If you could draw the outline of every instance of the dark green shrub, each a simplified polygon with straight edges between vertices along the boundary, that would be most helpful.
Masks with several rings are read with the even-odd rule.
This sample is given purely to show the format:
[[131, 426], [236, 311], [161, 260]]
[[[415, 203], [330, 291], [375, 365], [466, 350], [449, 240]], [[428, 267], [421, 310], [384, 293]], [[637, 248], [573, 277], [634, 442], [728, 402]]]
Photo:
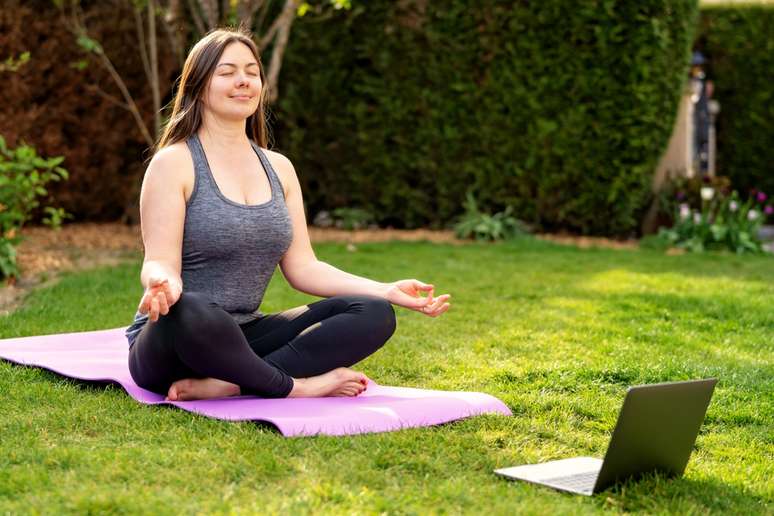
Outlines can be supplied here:
[[[29, 220], [35, 210], [40, 207], [40, 198], [49, 194], [44, 186], [53, 181], [59, 181], [68, 177], [67, 171], [59, 166], [65, 158], [59, 157], [46, 159], [38, 156], [34, 148], [26, 145], [22, 145], [14, 149], [7, 148], [4, 138], [0, 136], [0, 279], [15, 276], [19, 273], [16, 262], [16, 247], [21, 239], [20, 231], [25, 222]], [[62, 209], [46, 206], [43, 210], [47, 215], [42, 221], [57, 228], [66, 214]]]
[[333, 210], [333, 225], [336, 227], [349, 230], [366, 228], [373, 222], [374, 218], [371, 213], [363, 209], [357, 208], [342, 207]]
[[475, 190], [483, 210], [494, 212], [513, 205], [514, 215], [541, 228], [616, 235], [634, 232], [648, 196], [651, 173], [669, 138], [686, 72], [697, 12], [696, 0], [665, 0], [578, 2], [569, 7], [564, 0], [512, 3], [494, 1], [402, 2], [375, 0], [324, 22], [297, 21], [284, 64], [276, 134], [279, 149], [294, 161], [304, 187], [309, 213], [354, 204], [376, 214], [379, 224], [403, 227], [444, 226], [462, 212], [466, 191]]
[[454, 226], [455, 233], [458, 238], [492, 241], [509, 239], [528, 234], [530, 229], [521, 221], [512, 216], [512, 207], [508, 206], [504, 211], [493, 214], [481, 212], [473, 195], [468, 193], [466, 199], [465, 212]]
[[720, 101], [721, 109], [717, 121], [717, 153], [718, 173], [730, 177], [735, 188], [745, 192], [753, 188], [774, 191], [774, 174], [771, 169], [774, 158], [774, 87], [774, 5], [708, 6], [702, 8], [696, 46], [709, 57], [709, 76], [715, 84], [714, 98]]

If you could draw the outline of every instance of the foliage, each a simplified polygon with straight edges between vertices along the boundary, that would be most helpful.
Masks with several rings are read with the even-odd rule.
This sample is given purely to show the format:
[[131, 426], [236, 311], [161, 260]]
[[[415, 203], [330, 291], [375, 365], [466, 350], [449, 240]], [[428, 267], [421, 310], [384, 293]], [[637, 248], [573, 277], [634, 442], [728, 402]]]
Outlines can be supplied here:
[[[0, 279], [16, 276], [18, 272], [15, 248], [21, 239], [20, 231], [25, 222], [29, 220], [36, 209], [40, 207], [40, 198], [49, 194], [45, 187], [49, 182], [67, 179], [68, 175], [66, 170], [59, 166], [65, 158], [59, 157], [45, 159], [39, 156], [32, 146], [23, 145], [11, 150], [7, 147], [4, 139], [0, 135]], [[42, 221], [53, 227], [58, 227], [66, 216], [63, 209], [44, 206], [44, 211], [47, 215]]]
[[[29, 49], [32, 53], [29, 62], [12, 74], [2, 74], [3, 86], [0, 90], [0, 131], [11, 148], [27, 141], [41, 156], [64, 156], [70, 176], [67, 182], [52, 183], [49, 189], [59, 205], [80, 220], [116, 220], [135, 206], [147, 155], [145, 142], [130, 114], [108, 98], [120, 95], [107, 71], [101, 66], [88, 66], [88, 56], [61, 19], [59, 10], [50, 2], [12, 2], [0, 9], [0, 56], [18, 56]], [[123, 2], [84, 2], [84, 16], [88, 21], [89, 33], [113, 59], [116, 69], [126, 72], [126, 82], [142, 109], [147, 125], [152, 123], [153, 99], [147, 89], [141, 57], [136, 50], [138, 37], [132, 10]], [[159, 57], [160, 82], [165, 88], [161, 93], [166, 102], [175, 78], [173, 57], [162, 51]]]
[[364, 228], [368, 226], [373, 222], [374, 218], [373, 214], [364, 209], [358, 208], [341, 207], [334, 209], [332, 213], [333, 217], [333, 225], [339, 228], [350, 230]]
[[513, 209], [508, 205], [505, 210], [494, 214], [484, 213], [479, 210], [478, 204], [471, 192], [466, 193], [465, 212], [453, 227], [458, 238], [493, 241], [504, 240], [527, 234], [529, 230], [526, 224], [512, 216]]
[[13, 56], [8, 57], [5, 61], [0, 61], [0, 72], [16, 72], [23, 66], [29, 62], [30, 58], [30, 52], [28, 51], [23, 52], [16, 58]]
[[774, 5], [744, 5], [702, 6], [700, 27], [696, 45], [709, 59], [708, 77], [713, 80], [715, 87], [714, 97], [720, 102], [721, 109], [717, 119], [717, 156], [718, 172], [731, 178], [734, 185], [744, 191], [757, 187], [769, 192], [774, 192], [774, 176], [771, 165], [774, 161], [774, 125], [770, 124], [774, 117], [774, 36]]
[[364, 7], [356, 2], [350, 11], [334, 13], [328, 21], [297, 19], [283, 64], [283, 93], [277, 107], [277, 146], [296, 163], [311, 213], [341, 206], [361, 206], [377, 215], [379, 224], [398, 227], [443, 226], [460, 214], [468, 188], [476, 190], [481, 207], [494, 212], [513, 205], [513, 215], [544, 229], [565, 229], [594, 234], [627, 235], [635, 231], [648, 196], [652, 171], [670, 136], [686, 72], [697, 12], [696, 0], [649, 0], [638, 2], [580, 2], [568, 11], [565, 1], [520, 2], [518, 6], [496, 1], [399, 2], [376, 0]]
[[[723, 188], [717, 188], [708, 181], [698, 189], [680, 189], [676, 196], [677, 204], [674, 214], [675, 224], [670, 228], [662, 228], [659, 232], [659, 237], [670, 244], [696, 252], [714, 249], [718, 250], [722, 249], [729, 250], [738, 254], [763, 252], [762, 244], [758, 236], [759, 230], [766, 217], [774, 213], [774, 206], [765, 203], [769, 198], [763, 191], [753, 191], [746, 201], [742, 201], [737, 191], [730, 191], [727, 186]], [[699, 200], [695, 201], [697, 192]]]

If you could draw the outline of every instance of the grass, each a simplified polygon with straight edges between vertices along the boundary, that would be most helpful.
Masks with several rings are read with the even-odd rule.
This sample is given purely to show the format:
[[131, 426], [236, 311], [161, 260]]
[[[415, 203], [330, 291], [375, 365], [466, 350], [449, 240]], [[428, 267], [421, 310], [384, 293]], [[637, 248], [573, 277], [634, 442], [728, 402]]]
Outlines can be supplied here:
[[[359, 367], [381, 384], [487, 392], [500, 398], [514, 411], [514, 417], [484, 416], [436, 427], [350, 437], [283, 438], [270, 427], [212, 420], [174, 409], [139, 405], [117, 387], [75, 382], [41, 370], [0, 363], [0, 513], [245, 513], [396, 514], [457, 513], [530, 514], [623, 512], [689, 514], [771, 514], [774, 487], [774, 323], [774, 259], [723, 255], [668, 256], [646, 251], [581, 250], [534, 241], [503, 244], [459, 246], [403, 243], [359, 245], [354, 253], [337, 244], [317, 245], [319, 257], [345, 270], [384, 281], [414, 276], [453, 294], [453, 310], [436, 320], [398, 309], [398, 331], [386, 347]], [[602, 456], [628, 384], [711, 377], [720, 379], [684, 478], [667, 480], [656, 474], [586, 499], [498, 478], [493, 468], [578, 455]], [[33, 292], [18, 311], [0, 320], [0, 338], [126, 326], [140, 295], [137, 263], [65, 276], [56, 286]], [[293, 291], [277, 275], [268, 290], [263, 311], [275, 311], [303, 303], [311, 298]]]

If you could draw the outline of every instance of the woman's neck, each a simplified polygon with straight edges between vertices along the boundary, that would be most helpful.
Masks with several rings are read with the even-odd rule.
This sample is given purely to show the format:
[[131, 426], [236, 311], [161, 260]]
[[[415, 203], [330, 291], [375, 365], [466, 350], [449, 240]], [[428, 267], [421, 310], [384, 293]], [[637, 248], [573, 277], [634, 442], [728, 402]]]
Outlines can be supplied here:
[[246, 120], [225, 120], [216, 118], [209, 113], [205, 112], [203, 118], [201, 126], [197, 132], [200, 139], [208, 144], [208, 146], [220, 149], [232, 149], [248, 145], [249, 147], [249, 140], [246, 134]]

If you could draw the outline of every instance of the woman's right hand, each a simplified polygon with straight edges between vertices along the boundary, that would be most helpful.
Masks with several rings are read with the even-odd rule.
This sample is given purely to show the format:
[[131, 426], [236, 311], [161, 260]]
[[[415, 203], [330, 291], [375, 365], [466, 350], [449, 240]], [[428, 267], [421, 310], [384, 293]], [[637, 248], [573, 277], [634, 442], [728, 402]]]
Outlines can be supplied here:
[[158, 320], [159, 316], [168, 314], [170, 307], [174, 305], [180, 297], [182, 289], [178, 282], [174, 281], [170, 282], [167, 278], [151, 278], [138, 307], [138, 311], [143, 314], [148, 314], [149, 321], [154, 322]]

